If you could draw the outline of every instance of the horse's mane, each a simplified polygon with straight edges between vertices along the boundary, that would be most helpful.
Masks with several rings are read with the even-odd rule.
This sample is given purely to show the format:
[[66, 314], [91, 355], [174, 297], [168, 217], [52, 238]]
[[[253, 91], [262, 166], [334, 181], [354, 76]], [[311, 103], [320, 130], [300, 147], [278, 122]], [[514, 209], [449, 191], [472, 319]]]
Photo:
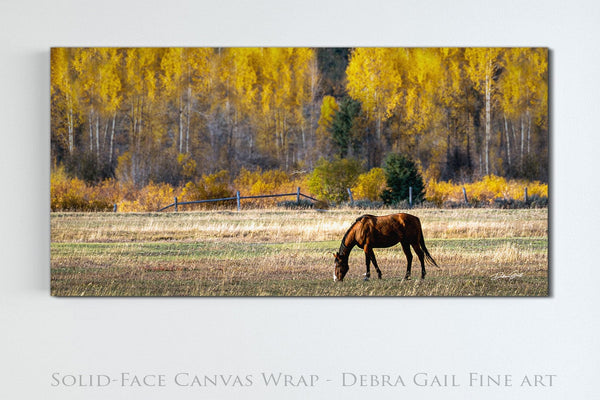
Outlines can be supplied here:
[[349, 233], [360, 220], [365, 217], [364, 215], [359, 217], [353, 222], [353, 223], [348, 230], [347, 230], [342, 239], [342, 244], [344, 243]]
[[370, 217], [372, 216], [370, 215], [362, 215], [356, 219], [350, 227], [346, 232], [343, 237], [341, 243], [340, 250], [343, 254], [342, 249], [343, 249], [347, 247], [345, 244], [346, 239], [348, 235], [352, 230], [358, 222], [360, 222], [363, 218]]

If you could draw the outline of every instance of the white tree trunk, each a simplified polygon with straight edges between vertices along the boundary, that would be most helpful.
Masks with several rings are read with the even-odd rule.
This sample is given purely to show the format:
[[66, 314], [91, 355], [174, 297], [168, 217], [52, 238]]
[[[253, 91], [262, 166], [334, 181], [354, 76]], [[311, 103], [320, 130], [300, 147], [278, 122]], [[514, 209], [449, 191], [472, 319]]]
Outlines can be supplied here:
[[186, 125], [186, 154], [189, 154], [189, 143], [190, 125], [191, 103], [191, 87], [192, 86], [188, 85], [187, 92], [187, 104]]
[[96, 119], [95, 125], [96, 131], [96, 155], [98, 161], [100, 158], [100, 126], [99, 117], [97, 114]]
[[115, 129], [116, 115], [116, 111], [113, 115], [110, 139], [109, 160], [109, 165], [113, 164], [112, 163], [112, 159], [114, 150], [114, 143]]
[[93, 152], [93, 107], [90, 111], [89, 115], [89, 119], [88, 123], [89, 127], [89, 151], [92, 152]]
[[507, 153], [507, 160], [509, 168], [511, 167], [511, 152], [510, 141], [510, 137], [508, 129], [508, 121], [507, 123], [506, 115], [504, 115], [505, 135], [506, 139]]
[[520, 150], [520, 154], [521, 168], [524, 164], [523, 162], [524, 160], [524, 146], [525, 142], [524, 135], [525, 135], [524, 130], [525, 132], [524, 125], [524, 121], [522, 116], [521, 119], [521, 126], [520, 130], [521, 134]]
[[74, 131], [73, 112], [73, 108], [72, 101], [70, 97], [71, 96], [67, 96], [68, 106], [69, 108], [67, 125], [68, 133], [68, 147], [70, 156], [73, 152], [74, 142]]
[[183, 107], [182, 102], [183, 104], [182, 96], [180, 96], [179, 103], [179, 121], [178, 125], [179, 133], [179, 153], [183, 153]]
[[529, 156], [530, 152], [531, 134], [531, 116], [529, 110], [527, 112], [527, 153]]
[[491, 61], [490, 59], [488, 68], [485, 79], [485, 171], [486, 175], [490, 175], [489, 166], [489, 146], [491, 135]]

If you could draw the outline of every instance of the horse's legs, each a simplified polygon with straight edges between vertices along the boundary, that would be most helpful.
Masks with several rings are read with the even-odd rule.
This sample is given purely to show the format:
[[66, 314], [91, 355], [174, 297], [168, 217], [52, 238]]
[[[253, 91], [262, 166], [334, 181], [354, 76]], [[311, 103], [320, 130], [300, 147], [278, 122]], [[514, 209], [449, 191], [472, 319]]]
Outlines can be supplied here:
[[421, 278], [424, 279], [426, 275], [425, 264], [424, 257], [424, 253], [420, 246], [418, 242], [416, 242], [412, 244], [414, 250], [418, 257], [421, 264], [421, 268], [422, 272]]
[[407, 243], [401, 242], [402, 248], [405, 254], [407, 261], [407, 270], [406, 272], [405, 279], [410, 279], [411, 271], [412, 259], [413, 257], [410, 249], [410, 245]]
[[381, 271], [378, 266], [375, 256], [374, 252], [371, 248], [369, 251], [370, 257], [372, 261], [378, 275], [379, 280], [380, 279], [382, 278], [382, 274]]
[[365, 254], [366, 272], [364, 280], [369, 280], [370, 276], [370, 253], [367, 246], [365, 246], [364, 249]]

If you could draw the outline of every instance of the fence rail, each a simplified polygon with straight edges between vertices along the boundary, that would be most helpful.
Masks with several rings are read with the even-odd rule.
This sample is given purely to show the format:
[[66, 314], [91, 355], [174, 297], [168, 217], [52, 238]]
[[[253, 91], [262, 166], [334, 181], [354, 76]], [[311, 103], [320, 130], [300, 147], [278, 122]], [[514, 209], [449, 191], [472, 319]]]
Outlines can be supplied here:
[[[238, 190], [235, 197], [230, 197], [222, 198], [180, 202], [178, 201], [177, 197], [174, 198], [174, 202], [158, 210], [159, 212], [174, 207], [174, 211], [178, 211], [178, 207], [183, 205], [198, 204], [225, 201], [236, 201], [237, 205], [237, 210], [241, 211], [241, 200], [250, 199], [285, 197], [290, 197], [295, 196], [298, 204], [300, 203], [301, 197], [316, 202], [320, 200], [304, 194], [300, 192], [300, 186], [295, 193], [274, 194], [266, 195], [241, 196]], [[413, 208], [413, 188], [409, 186], [409, 195], [408, 204], [409, 208]], [[463, 186], [462, 190], [464, 205], [470, 205], [466, 190]], [[526, 204], [530, 199], [527, 187], [524, 188], [523, 199]], [[353, 194], [350, 188], [347, 189], [350, 205], [354, 205], [354, 201]], [[113, 211], [117, 213], [117, 204], [115, 204]]]
[[214, 199], [209, 199], [193, 201], [179, 202], [176, 196], [174, 199], [174, 203], [168, 205], [158, 210], [159, 212], [167, 209], [173, 207], [176, 212], [178, 211], [178, 207], [182, 205], [196, 204], [200, 204], [204, 203], [226, 201], [231, 201], [235, 200], [237, 203], [237, 210], [240, 211], [241, 207], [241, 200], [250, 199], [270, 198], [281, 197], [287, 197], [296, 196], [296, 201], [299, 205], [301, 198], [305, 198], [315, 202], [319, 201], [318, 200], [310, 196], [304, 194], [300, 192], [300, 187], [298, 187], [296, 192], [294, 193], [275, 194], [265, 195], [241, 196], [238, 190], [235, 197], [230, 197]]

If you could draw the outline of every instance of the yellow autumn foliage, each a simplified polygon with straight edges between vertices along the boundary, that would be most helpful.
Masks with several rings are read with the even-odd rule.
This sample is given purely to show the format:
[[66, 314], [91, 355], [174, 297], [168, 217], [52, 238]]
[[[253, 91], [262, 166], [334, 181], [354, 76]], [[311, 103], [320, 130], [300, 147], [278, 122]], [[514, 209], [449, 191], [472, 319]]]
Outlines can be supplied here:
[[[146, 187], [136, 188], [132, 183], [121, 183], [113, 179], [107, 179], [95, 185], [88, 184], [82, 180], [69, 177], [64, 168], [60, 167], [51, 172], [51, 211], [112, 211], [116, 203], [118, 212], [154, 212], [174, 202], [176, 196], [179, 202], [220, 198], [235, 197], [235, 189], [240, 190], [241, 196], [252, 196], [287, 193], [295, 193], [299, 186], [302, 193], [312, 195], [308, 189], [306, 177], [294, 177], [281, 170], [254, 171], [242, 170], [232, 185], [229, 172], [225, 170], [210, 175], [206, 175], [194, 182], [188, 182], [184, 187], [174, 187], [166, 183], [149, 183]], [[548, 184], [537, 181], [510, 180], [490, 174], [477, 182], [461, 184], [430, 179], [426, 185], [425, 199], [439, 207], [455, 204], [464, 204], [463, 187], [466, 191], [470, 205], [492, 205], [499, 201], [524, 201], [524, 192], [526, 187], [530, 199], [535, 198], [548, 199]], [[352, 189], [354, 200], [364, 200], [377, 201], [386, 184], [384, 171], [380, 168], [374, 168], [368, 172], [360, 175]], [[242, 204], [252, 207], [268, 207], [292, 198], [273, 198], [269, 199], [244, 200]], [[187, 206], [183, 210], [206, 208], [234, 207], [236, 202], [230, 203], [208, 203], [201, 206]]]
[[384, 170], [381, 168], [374, 168], [369, 171], [358, 176], [356, 185], [351, 189], [355, 200], [362, 200], [379, 201], [381, 194], [386, 187], [386, 180]]
[[148, 185], [137, 191], [134, 200], [124, 200], [118, 203], [118, 211], [127, 212], [150, 212], [159, 210], [161, 208], [173, 203], [178, 191], [170, 185], [165, 183], [156, 184], [151, 181]]
[[481, 181], [465, 184], [456, 184], [452, 182], [441, 182], [431, 178], [426, 185], [426, 199], [438, 206], [442, 206], [446, 203], [464, 203], [463, 187], [466, 190], [468, 201], [472, 204], [492, 205], [496, 199], [507, 200], [523, 200], [526, 187], [529, 197], [533, 197], [548, 198], [548, 184], [537, 181], [530, 182], [522, 180], [507, 180], [502, 177], [492, 175], [484, 177]]
[[50, 189], [51, 199], [51, 211], [110, 211], [113, 207], [115, 196], [115, 188], [116, 184], [114, 180], [108, 180], [97, 186], [88, 185], [83, 180], [68, 177], [62, 167], [52, 172]]
[[[234, 182], [234, 186], [240, 191], [241, 196], [253, 196], [279, 194], [296, 193], [298, 187], [301, 187], [301, 191], [306, 195], [306, 190], [302, 188], [306, 188], [306, 183], [304, 177], [294, 177], [286, 172], [281, 170], [268, 170], [264, 171], [259, 168], [254, 171], [250, 171], [243, 168]], [[277, 204], [287, 198], [266, 198], [268, 199], [250, 200], [244, 200], [244, 204], [252, 204], [253, 206], [262, 207]]]
[[[181, 192], [181, 201], [197, 201], [211, 199], [230, 198], [236, 196], [233, 190], [230, 186], [230, 175], [228, 170], [222, 170], [216, 173], [208, 175], [204, 175], [196, 181], [187, 183]], [[231, 207], [231, 202], [227, 203], [217, 202], [211, 202], [209, 203], [202, 203], [198, 205], [190, 205], [186, 209], [191, 210], [199, 208], [217, 208], [225, 206]]]

